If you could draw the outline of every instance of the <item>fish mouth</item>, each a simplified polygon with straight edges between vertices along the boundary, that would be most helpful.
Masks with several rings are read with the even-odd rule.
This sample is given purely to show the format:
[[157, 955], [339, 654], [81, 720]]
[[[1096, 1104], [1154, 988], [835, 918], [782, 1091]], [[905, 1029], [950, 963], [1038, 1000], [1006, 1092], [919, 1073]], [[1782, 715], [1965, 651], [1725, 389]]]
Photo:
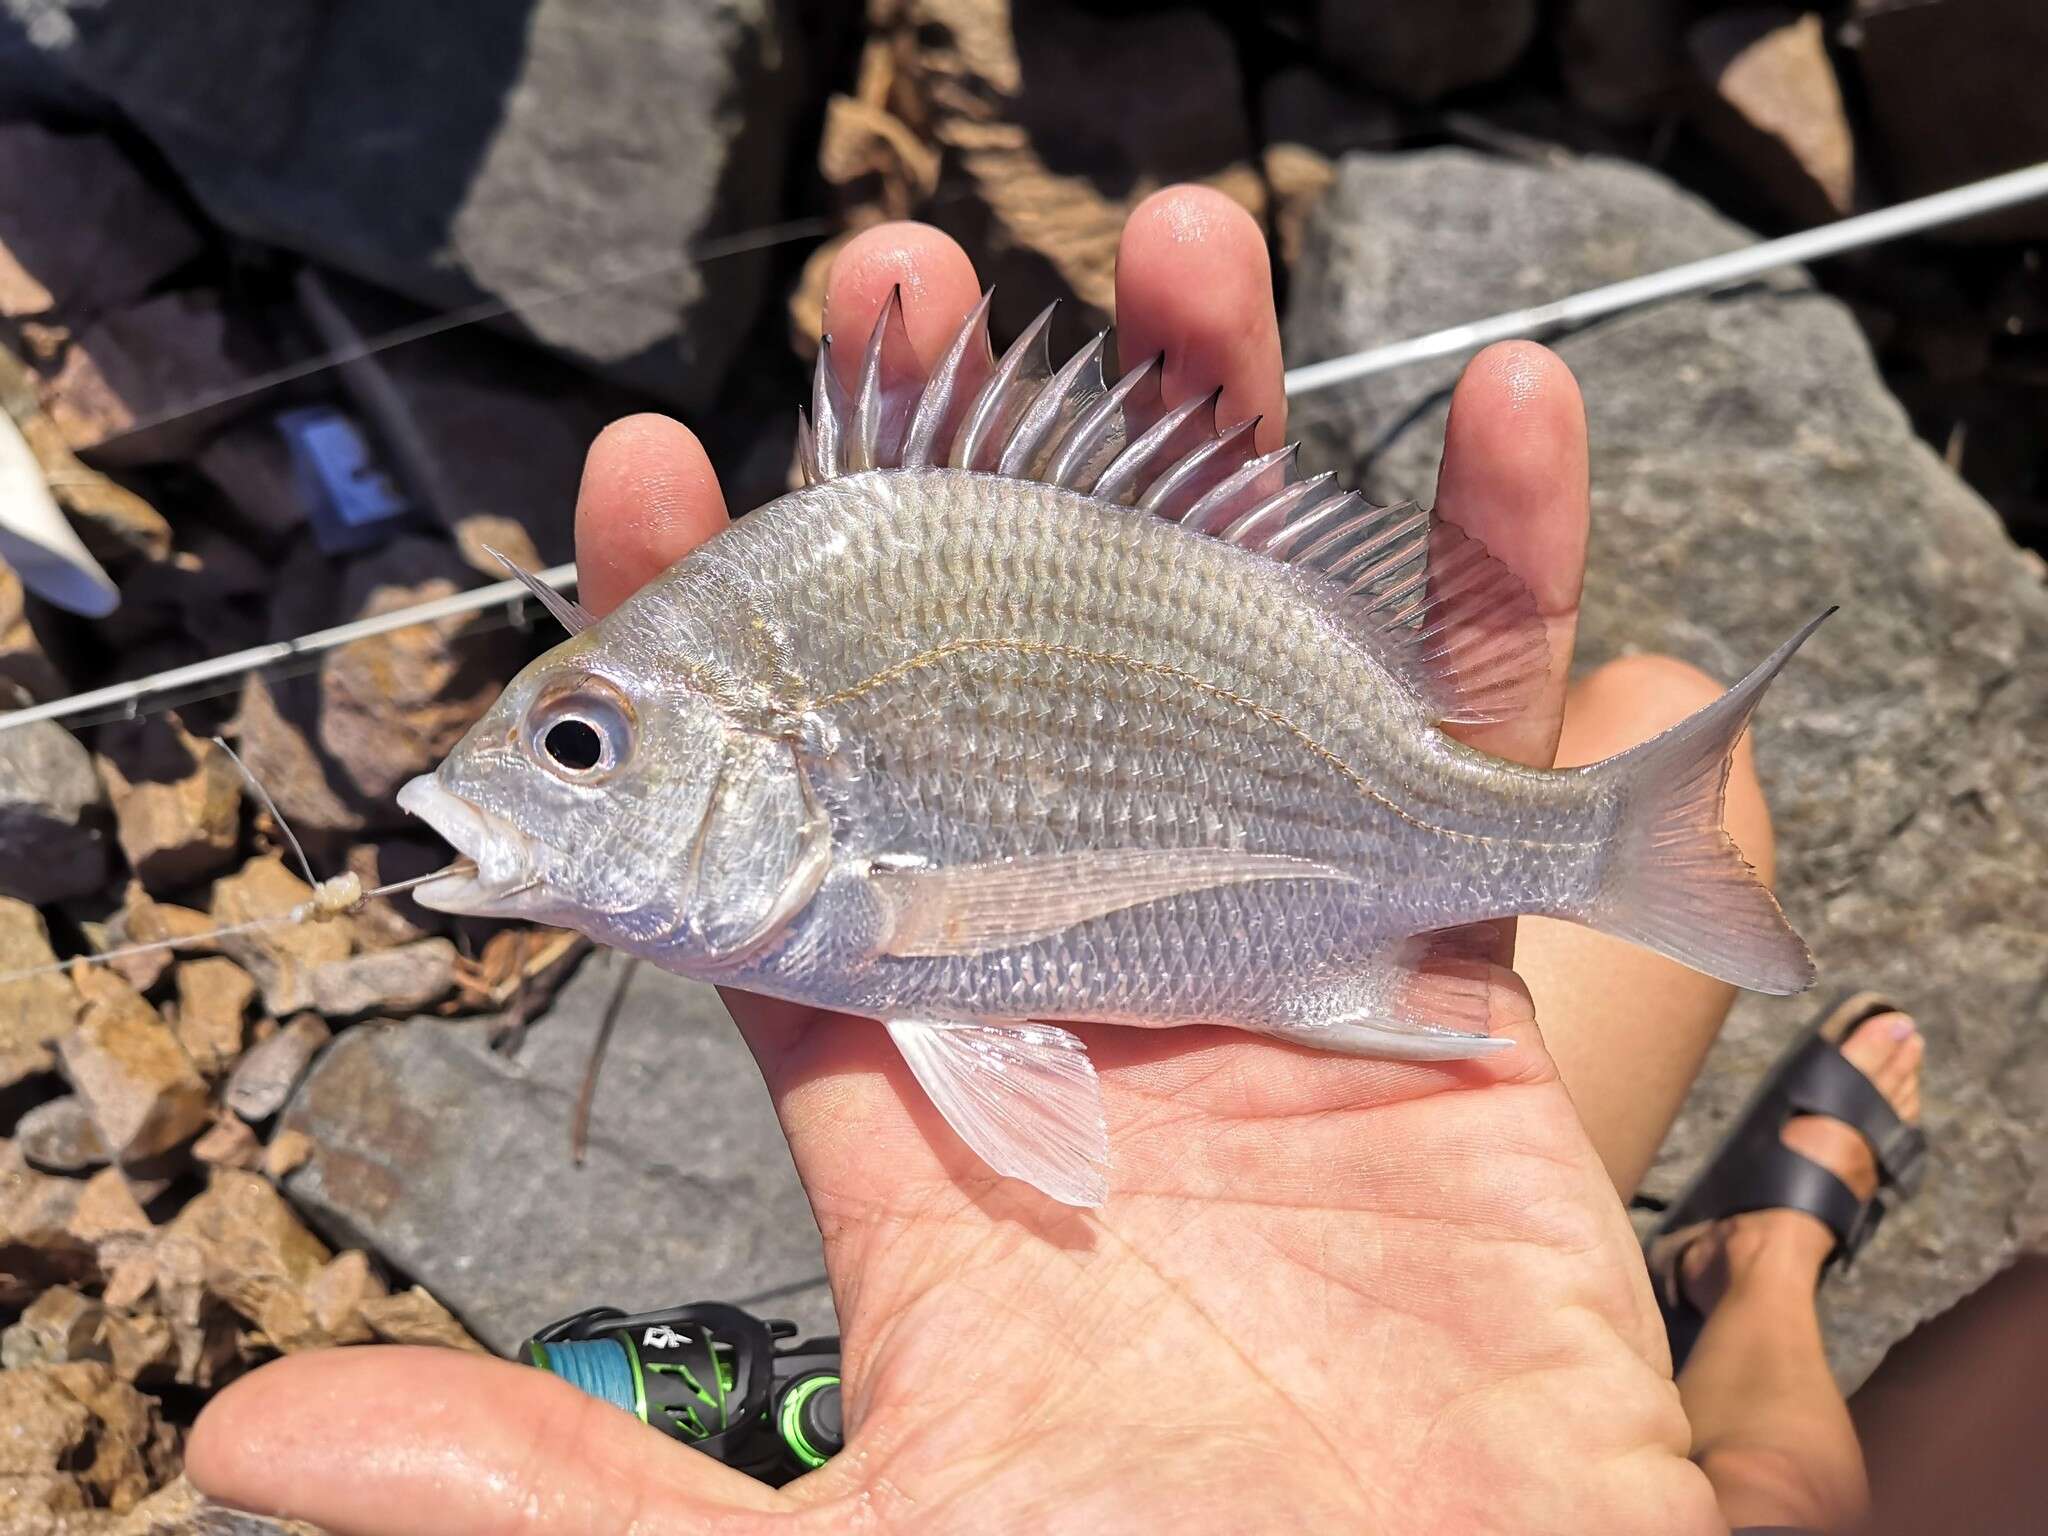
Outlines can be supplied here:
[[432, 773], [412, 778], [397, 794], [399, 808], [420, 819], [476, 866], [474, 873], [449, 873], [412, 889], [412, 899], [429, 909], [462, 915], [496, 915], [508, 911], [512, 901], [541, 883], [535, 844], [511, 824], [446, 789]]

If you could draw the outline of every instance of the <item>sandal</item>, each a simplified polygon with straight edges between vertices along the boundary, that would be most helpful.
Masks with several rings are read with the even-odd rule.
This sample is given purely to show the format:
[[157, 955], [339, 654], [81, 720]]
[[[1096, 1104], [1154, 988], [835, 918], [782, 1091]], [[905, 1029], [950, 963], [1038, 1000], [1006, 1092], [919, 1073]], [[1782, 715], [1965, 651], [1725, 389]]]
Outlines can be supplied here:
[[[1873, 1236], [1890, 1205], [1915, 1193], [1924, 1173], [1928, 1141], [1920, 1127], [1902, 1120], [1868, 1078], [1839, 1052], [1839, 1046], [1856, 1026], [1897, 1006], [1876, 993], [1849, 995], [1813, 1022], [1782, 1055], [1684, 1193], [1669, 1206], [1645, 1245], [1646, 1258], [1670, 1340], [1674, 1374], [1681, 1368], [1706, 1319], [1683, 1294], [1678, 1263], [1685, 1248], [1718, 1220], [1757, 1210], [1789, 1208], [1815, 1216], [1834, 1233], [1835, 1247], [1822, 1270], [1851, 1262]], [[1862, 1202], [1834, 1172], [1784, 1144], [1781, 1133], [1790, 1117], [1812, 1113], [1839, 1120], [1859, 1132], [1872, 1150], [1879, 1173], [1879, 1193]]]

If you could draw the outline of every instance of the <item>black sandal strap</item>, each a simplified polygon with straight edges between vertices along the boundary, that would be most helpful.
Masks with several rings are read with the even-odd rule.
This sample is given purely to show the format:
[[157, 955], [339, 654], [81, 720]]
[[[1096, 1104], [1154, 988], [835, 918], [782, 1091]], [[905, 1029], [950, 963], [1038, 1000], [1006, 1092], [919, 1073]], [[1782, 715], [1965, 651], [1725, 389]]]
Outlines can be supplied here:
[[1784, 1078], [1783, 1087], [1792, 1113], [1818, 1114], [1839, 1120], [1856, 1130], [1871, 1148], [1884, 1183], [1898, 1187], [1905, 1196], [1915, 1192], [1923, 1175], [1927, 1141], [1921, 1129], [1902, 1120], [1868, 1077], [1829, 1042], [1818, 1038], [1810, 1042]]
[[1781, 1144], [1757, 1148], [1743, 1170], [1742, 1194], [1730, 1203], [1724, 1214], [1731, 1216], [1759, 1210], [1792, 1209], [1820, 1219], [1834, 1235], [1841, 1255], [1852, 1258], [1875, 1230], [1877, 1203], [1861, 1201], [1837, 1175], [1817, 1162]]

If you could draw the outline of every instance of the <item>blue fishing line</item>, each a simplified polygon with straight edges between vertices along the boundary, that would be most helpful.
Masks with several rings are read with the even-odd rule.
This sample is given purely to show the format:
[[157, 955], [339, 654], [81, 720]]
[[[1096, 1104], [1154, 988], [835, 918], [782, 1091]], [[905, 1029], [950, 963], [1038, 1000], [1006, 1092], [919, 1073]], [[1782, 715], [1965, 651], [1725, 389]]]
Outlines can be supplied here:
[[569, 1383], [628, 1412], [634, 1412], [636, 1405], [635, 1381], [625, 1348], [615, 1339], [601, 1338], [589, 1340], [555, 1342], [535, 1345], [546, 1354], [548, 1368]]

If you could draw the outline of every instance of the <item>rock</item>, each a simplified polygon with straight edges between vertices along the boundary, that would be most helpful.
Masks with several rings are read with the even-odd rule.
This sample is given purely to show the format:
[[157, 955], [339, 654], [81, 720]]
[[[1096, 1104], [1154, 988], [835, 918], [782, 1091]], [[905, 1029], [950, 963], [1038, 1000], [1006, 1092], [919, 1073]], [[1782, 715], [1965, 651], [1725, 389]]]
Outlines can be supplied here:
[[235, 1068], [223, 1096], [223, 1104], [246, 1122], [260, 1122], [277, 1113], [331, 1034], [326, 1022], [316, 1014], [302, 1014], [250, 1050]]
[[[76, 1024], [81, 1002], [71, 981], [64, 973], [52, 972], [16, 981], [0, 982], [0, 1089], [55, 1067], [54, 1043]], [[0, 974], [9, 974], [55, 963], [47, 927], [39, 911], [25, 902], [0, 897]]]
[[173, 714], [161, 713], [106, 728], [100, 736], [98, 766], [114, 811], [117, 839], [131, 869], [148, 890], [170, 890], [213, 873], [231, 863], [239, 840], [242, 781], [225, 751], [188, 733]]
[[130, 881], [122, 910], [105, 927], [97, 952], [134, 945], [157, 944], [174, 939], [180, 941], [176, 948], [167, 947], [113, 960], [106, 964], [138, 991], [149, 992], [180, 957], [207, 954], [215, 947], [202, 937], [217, 927], [215, 919], [205, 913], [151, 899], [138, 882]]
[[194, 1160], [207, 1166], [252, 1170], [260, 1166], [262, 1148], [248, 1124], [230, 1115], [218, 1121], [194, 1142], [191, 1149]]
[[[393, 797], [405, 780], [438, 764], [529, 654], [525, 640], [479, 615], [402, 628], [329, 651], [317, 676], [280, 682], [249, 678], [236, 725], [242, 757], [307, 844], [335, 852], [339, 839], [370, 829], [403, 827], [405, 820]], [[458, 553], [438, 539], [402, 538], [345, 567], [337, 584], [331, 571], [309, 571], [285, 584], [288, 592], [302, 579], [308, 590], [280, 600], [275, 610], [279, 633], [296, 634], [311, 625], [368, 617], [444, 596], [479, 583]]]
[[156, 188], [110, 138], [89, 134], [57, 134], [29, 121], [0, 124], [0, 184], [34, 194], [10, 198], [0, 209], [0, 316], [12, 319], [58, 311], [86, 320], [140, 298], [165, 277], [201, 253], [201, 240], [189, 221]]
[[182, 1474], [127, 1512], [126, 1516], [92, 1536], [324, 1536], [317, 1528], [300, 1521], [279, 1519], [232, 1510], [206, 1500]]
[[274, 1180], [280, 1180], [303, 1165], [311, 1157], [313, 1150], [311, 1139], [301, 1132], [292, 1130], [278, 1132], [264, 1148], [261, 1163], [264, 1174]]
[[[280, 922], [222, 936], [218, 942], [223, 949], [251, 973], [264, 993], [265, 1007], [274, 1014], [294, 1011], [272, 999], [287, 1000], [304, 994], [306, 971], [348, 957], [353, 945], [347, 925], [336, 921]], [[253, 857], [236, 875], [215, 882], [211, 916], [216, 925], [229, 926], [266, 918], [281, 919], [312, 898], [312, 888], [285, 868], [280, 854]], [[271, 781], [257, 770], [267, 786]]]
[[[139, 1260], [146, 1260], [156, 1232], [137, 1200], [137, 1188], [119, 1169], [107, 1167], [79, 1184], [65, 1181], [72, 1192], [64, 1229], [71, 1238], [90, 1247], [99, 1270], [109, 1278], [102, 1299], [111, 1307], [126, 1307], [139, 1298], [140, 1292], [130, 1292], [121, 1273]], [[126, 1280], [131, 1283], [136, 1277], [131, 1268]]]
[[236, 530], [261, 547], [275, 551], [305, 526], [309, 513], [293, 475], [290, 451], [274, 419], [259, 419], [233, 423], [208, 441], [193, 460], [198, 471], [218, 489], [228, 504]]
[[106, 802], [89, 754], [62, 726], [51, 720], [0, 731], [0, 896], [42, 905], [98, 891], [108, 878], [109, 839], [105, 832]]
[[258, 987], [251, 976], [231, 960], [218, 957], [185, 960], [178, 965], [176, 1031], [179, 1042], [202, 1075], [216, 1078], [236, 1064], [243, 1050], [246, 1019]]
[[19, 688], [33, 703], [60, 697], [67, 689], [64, 679], [50, 659], [30, 611], [20, 577], [9, 567], [0, 561], [0, 695]]
[[1559, 64], [1565, 85], [1574, 102], [1595, 117], [1620, 122], [1640, 122], [1670, 107], [1678, 95], [1684, 72], [1683, 27], [1695, 8], [1692, 0], [1566, 0], [1558, 37]]
[[146, 1001], [117, 978], [102, 972], [98, 980], [116, 990], [89, 1002], [78, 1026], [57, 1043], [63, 1071], [89, 1110], [114, 1158], [123, 1162], [143, 1161], [184, 1144], [204, 1126], [208, 1117], [207, 1087], [173, 1034]]
[[94, 1245], [74, 1229], [83, 1187], [78, 1181], [46, 1175], [29, 1167], [15, 1143], [0, 1139], [0, 1307], [20, 1308], [51, 1284], [85, 1284], [99, 1277]]
[[304, 974], [304, 992], [266, 994], [274, 1013], [309, 1008], [330, 1018], [347, 1019], [371, 1013], [406, 1014], [434, 1005], [455, 989], [459, 954], [447, 939], [433, 938], [408, 945], [362, 954], [316, 967]]
[[[2048, 592], [1984, 504], [1942, 467], [1885, 389], [1850, 313], [1793, 274], [1780, 277], [1611, 319], [1557, 344], [1585, 388], [1593, 443], [1594, 535], [1579, 649], [1586, 666], [1635, 647], [1667, 650], [1725, 678], [1737, 676], [1832, 598], [1848, 604], [1777, 683], [1757, 722], [1757, 757], [1777, 823], [1780, 899], [1817, 953], [1826, 987], [1877, 987], [1913, 1007], [1931, 1038], [1923, 1097], [1935, 1161], [1929, 1192], [1897, 1212], [1856, 1266], [1822, 1292], [1832, 1359], [1845, 1385], [1859, 1381], [1891, 1342], [1983, 1281], [2024, 1241], [2041, 1241], [2021, 1213], [2048, 1211], [2038, 1113], [2048, 1072], [2048, 997], [2040, 988], [2040, 934], [2048, 931], [2047, 675], [2026, 661], [2048, 644]], [[1311, 232], [1286, 325], [1296, 362], [1377, 344], [1730, 249], [1754, 238], [1649, 171], [1593, 159], [1558, 170], [1446, 152], [1348, 159]], [[1313, 454], [1381, 497], [1427, 493], [1437, 471], [1452, 364], [1386, 375], [1303, 404]], [[1742, 995], [1646, 1187], [1668, 1196], [1701, 1158], [1814, 1002]]]
[[1687, 51], [1701, 91], [1695, 121], [1767, 200], [1796, 221], [1814, 223], [1847, 216], [1855, 204], [1856, 170], [1853, 138], [1818, 14], [1771, 8], [1717, 13], [1696, 23], [1687, 34]]
[[589, 945], [587, 940], [564, 929], [506, 927], [487, 938], [476, 961], [459, 961], [456, 974], [460, 992], [458, 1006], [464, 1012], [494, 1012], [514, 1008], [524, 1018], [540, 1012]]
[[180, 289], [113, 311], [81, 330], [65, 353], [63, 364], [43, 388], [43, 404], [73, 450], [85, 451], [161, 415], [174, 414], [191, 403], [230, 390], [275, 365], [275, 358], [242, 326], [237, 324], [217, 293], [201, 289]]
[[425, 1345], [479, 1352], [486, 1351], [439, 1302], [421, 1287], [415, 1285], [403, 1293], [366, 1300], [359, 1309], [362, 1317], [379, 1341], [394, 1344]]
[[1343, 88], [1318, 71], [1298, 64], [1275, 72], [1261, 86], [1259, 99], [1263, 170], [1270, 198], [1275, 242], [1284, 268], [1290, 270], [1299, 258], [1302, 238], [1310, 214], [1334, 179], [1334, 159], [1350, 150], [1383, 148], [1401, 137], [1399, 113], [1383, 102]]
[[347, 1031], [323, 1054], [282, 1120], [314, 1141], [314, 1157], [286, 1182], [292, 1200], [334, 1244], [376, 1252], [448, 1305], [488, 1348], [507, 1351], [544, 1323], [600, 1299], [632, 1310], [702, 1297], [736, 1300], [773, 1293], [773, 1311], [830, 1331], [818, 1235], [757, 1072], [712, 990], [639, 964], [623, 997], [597, 1088], [587, 1160], [578, 1168], [569, 1156], [570, 1120], [595, 1034], [615, 994], [622, 958], [608, 954], [588, 961], [510, 1059], [489, 1048], [490, 1025], [426, 1019]]
[[0, 1371], [0, 1421], [11, 1431], [0, 1439], [0, 1485], [22, 1478], [68, 1477], [82, 1497], [59, 1507], [128, 1510], [171, 1474], [175, 1463], [176, 1433], [160, 1419], [155, 1403], [115, 1377], [105, 1363], [79, 1362]]
[[[2048, 56], [2048, 10], [2032, 0], [1858, 0], [1844, 34], [1856, 57], [1868, 116], [1883, 152], [1882, 169], [1894, 199], [1925, 195], [2048, 159], [2048, 97], [2039, 89], [2042, 60]], [[1945, 229], [1938, 238], [1972, 240], [2037, 240], [2048, 236], [2048, 203], [2035, 203]]]
[[[188, 1290], [195, 1276], [205, 1296], [214, 1298], [257, 1328], [271, 1347], [285, 1351], [329, 1345], [342, 1339], [316, 1309], [313, 1287], [332, 1257], [327, 1248], [305, 1228], [273, 1185], [257, 1174], [231, 1169], [218, 1169], [208, 1190], [190, 1203], [164, 1230], [157, 1245], [161, 1289], [167, 1271], [175, 1277], [172, 1289]], [[339, 1324], [345, 1331], [355, 1326], [352, 1313]]]
[[9, 350], [0, 346], [0, 398], [43, 471], [53, 496], [70, 517], [87, 548], [99, 559], [157, 561], [168, 558], [173, 543], [169, 523], [144, 498], [78, 458], [59, 425], [41, 408], [38, 379]]
[[84, 1359], [108, 1359], [99, 1339], [106, 1312], [101, 1304], [69, 1286], [58, 1285], [47, 1289], [24, 1309], [20, 1318], [0, 1333], [0, 1370], [11, 1371]]
[[[841, 134], [820, 153], [824, 168], [871, 165], [876, 134], [935, 145], [940, 153], [940, 177], [923, 214], [958, 236], [975, 255], [980, 279], [996, 288], [996, 330], [1011, 336], [1052, 298], [1073, 298], [1083, 307], [1076, 325], [1105, 325], [1114, 299], [1114, 253], [1126, 215], [1147, 194], [1177, 180], [1209, 182], [1262, 218], [1264, 201], [1235, 49], [1223, 25], [1196, 9], [1105, 18], [1064, 0], [1026, 5], [975, 0], [874, 0], [862, 84], [863, 115], [834, 114], [827, 129]], [[796, 319], [815, 310], [825, 256], [809, 266], [812, 300], [797, 306]], [[918, 203], [922, 190], [911, 184], [882, 197], [883, 208]], [[876, 126], [877, 111], [897, 119], [905, 133]], [[913, 156], [902, 173], [914, 184], [923, 169]], [[848, 187], [851, 199], [867, 184], [866, 172]]]
[[168, 37], [148, 3], [57, 3], [65, 22], [31, 32], [65, 76], [109, 98], [161, 148], [212, 218], [241, 236], [282, 245], [442, 309], [494, 298], [519, 304], [525, 330], [587, 364], [617, 370], [690, 406], [711, 396], [750, 326], [770, 264], [762, 252], [688, 261], [694, 243], [753, 229], [775, 218], [784, 183], [785, 140], [805, 101], [798, 82], [801, 43], [786, 9], [760, 0], [635, 0], [598, 11], [572, 0], [461, 14], [382, 0], [342, 8], [242, 0], [216, 6], [203, 36]]
[[15, 1124], [15, 1142], [22, 1155], [35, 1167], [58, 1173], [77, 1173], [108, 1163], [111, 1153], [86, 1103], [75, 1095], [63, 1095], [26, 1110]]
[[1455, 90], [1497, 79], [1513, 67], [1534, 36], [1538, 15], [1537, 0], [1444, 0], [1423, 7], [1397, 0], [1317, 0], [1315, 32], [1321, 58], [1367, 85], [1413, 103], [1431, 102]]
[[[430, 841], [418, 837], [390, 836], [373, 843], [352, 844], [344, 861], [347, 871], [356, 875], [365, 891], [425, 875], [448, 864], [451, 856], [448, 846], [437, 839]], [[405, 893], [369, 900], [349, 918], [358, 949], [375, 950], [410, 943], [453, 928], [451, 917], [419, 906]]]

